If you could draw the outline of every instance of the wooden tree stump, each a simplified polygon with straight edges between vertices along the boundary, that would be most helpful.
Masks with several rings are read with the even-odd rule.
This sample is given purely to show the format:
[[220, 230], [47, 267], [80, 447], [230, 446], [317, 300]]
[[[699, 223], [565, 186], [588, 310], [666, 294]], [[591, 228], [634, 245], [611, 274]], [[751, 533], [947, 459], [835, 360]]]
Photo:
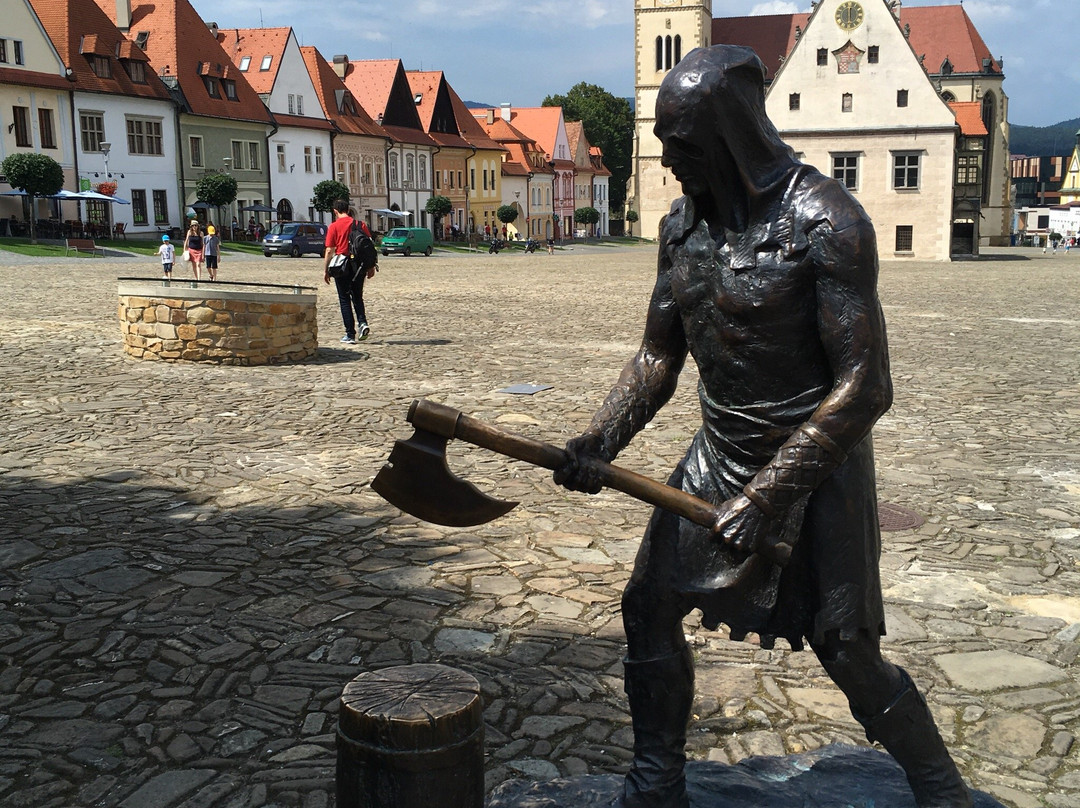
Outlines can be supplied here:
[[482, 704], [478, 680], [463, 672], [437, 664], [417, 664], [387, 668], [362, 674], [346, 685], [341, 697], [337, 739], [338, 752], [336, 782], [338, 808], [482, 808], [484, 799], [484, 760]]

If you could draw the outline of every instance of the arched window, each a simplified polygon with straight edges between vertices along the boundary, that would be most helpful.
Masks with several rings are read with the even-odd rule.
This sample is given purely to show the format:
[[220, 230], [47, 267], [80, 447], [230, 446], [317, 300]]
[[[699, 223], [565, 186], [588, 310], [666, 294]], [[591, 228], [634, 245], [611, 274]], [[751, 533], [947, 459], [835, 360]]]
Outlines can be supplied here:
[[663, 70], [663, 38], [657, 35], [655, 43], [655, 54], [656, 70], [659, 71]]
[[947, 103], [956, 101], [955, 95], [949, 91], [945, 91], [941, 93], [941, 98]]
[[665, 38], [665, 51], [664, 55], [665, 69], [669, 71], [672, 66], [672, 39], [670, 35]]
[[678, 64], [681, 60], [681, 36], [677, 34], [674, 38], [674, 59], [673, 66]]
[[422, 155], [419, 158], [419, 182], [421, 188], [427, 187], [427, 160], [426, 156]]
[[412, 187], [415, 180], [415, 160], [413, 154], [407, 154], [405, 162], [405, 179], [406, 187]]
[[399, 171], [398, 154], [391, 154], [389, 162], [389, 183], [391, 188], [399, 187]]

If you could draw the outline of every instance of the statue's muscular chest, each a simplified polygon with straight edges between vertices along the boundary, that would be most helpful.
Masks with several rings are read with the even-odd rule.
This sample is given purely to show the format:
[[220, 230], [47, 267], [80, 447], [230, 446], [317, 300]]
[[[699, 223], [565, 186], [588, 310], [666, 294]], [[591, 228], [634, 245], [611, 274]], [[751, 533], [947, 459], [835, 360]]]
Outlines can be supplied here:
[[766, 224], [738, 237], [731, 233], [716, 240], [702, 223], [674, 253], [672, 265], [672, 292], [681, 312], [689, 336], [702, 330], [749, 335], [782, 322], [793, 323], [814, 299], [813, 274], [803, 251], [792, 252], [773, 242]]

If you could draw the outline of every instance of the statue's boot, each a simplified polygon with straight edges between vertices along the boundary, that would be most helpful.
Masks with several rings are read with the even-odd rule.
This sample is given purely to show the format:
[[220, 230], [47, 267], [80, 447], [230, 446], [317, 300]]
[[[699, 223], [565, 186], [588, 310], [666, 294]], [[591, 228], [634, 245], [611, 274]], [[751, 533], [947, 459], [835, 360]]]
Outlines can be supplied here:
[[876, 716], [869, 719], [852, 712], [865, 729], [868, 740], [880, 742], [904, 770], [919, 808], [972, 808], [973, 800], [943, 742], [926, 702], [905, 670], [900, 669], [903, 682], [901, 690], [886, 709]]
[[614, 804], [619, 808], [689, 808], [684, 771], [686, 734], [693, 701], [694, 673], [692, 656], [688, 647], [684, 646], [681, 650], [668, 656], [642, 661], [624, 659], [625, 687], [630, 706], [634, 735], [634, 758], [625, 780], [622, 797]]

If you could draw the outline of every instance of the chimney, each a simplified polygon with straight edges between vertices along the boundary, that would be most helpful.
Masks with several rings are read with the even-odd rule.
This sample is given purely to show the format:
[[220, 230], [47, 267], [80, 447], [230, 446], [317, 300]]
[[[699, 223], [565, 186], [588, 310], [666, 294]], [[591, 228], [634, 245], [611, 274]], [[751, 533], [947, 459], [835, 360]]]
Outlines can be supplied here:
[[349, 57], [345, 54], [338, 54], [333, 56], [332, 63], [335, 74], [341, 79], [345, 78], [349, 64]]
[[116, 27], [120, 30], [125, 33], [130, 29], [132, 13], [131, 12], [131, 4], [130, 0], [116, 0]]
[[507, 122], [510, 122], [511, 118], [511, 103], [507, 102], [503, 102], [500, 106], [500, 110], [502, 119]]
[[492, 125], [495, 120], [495, 110], [489, 107], [486, 111], [486, 121], [488, 125]]

